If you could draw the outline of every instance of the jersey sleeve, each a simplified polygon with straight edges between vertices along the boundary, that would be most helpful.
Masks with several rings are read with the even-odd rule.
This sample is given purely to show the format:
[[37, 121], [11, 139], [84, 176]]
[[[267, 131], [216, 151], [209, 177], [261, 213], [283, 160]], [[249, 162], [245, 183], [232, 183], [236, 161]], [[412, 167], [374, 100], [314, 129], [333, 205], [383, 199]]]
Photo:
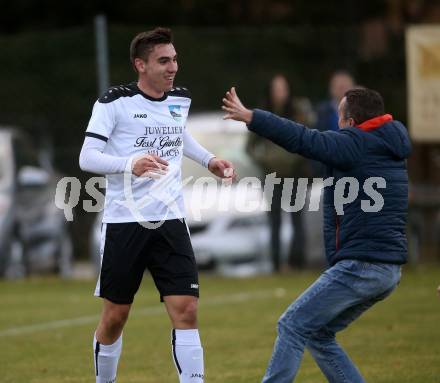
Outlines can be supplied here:
[[199, 144], [185, 128], [183, 136], [183, 155], [197, 162], [204, 167], [208, 167], [210, 160], [215, 157], [215, 155], [206, 150], [203, 146]]
[[80, 168], [84, 171], [103, 175], [123, 173], [126, 171], [131, 171], [131, 163], [127, 165], [127, 161], [132, 160], [128, 157], [119, 157], [113, 156], [103, 153], [104, 148], [106, 144], [105, 142], [90, 137], [86, 137], [80, 153], [79, 162]]
[[96, 101], [93, 108], [92, 115], [89, 122], [88, 126], [86, 130], [86, 136], [96, 138], [102, 140], [106, 142], [110, 136], [115, 126], [115, 116], [114, 107], [113, 103], [103, 103], [99, 101]]

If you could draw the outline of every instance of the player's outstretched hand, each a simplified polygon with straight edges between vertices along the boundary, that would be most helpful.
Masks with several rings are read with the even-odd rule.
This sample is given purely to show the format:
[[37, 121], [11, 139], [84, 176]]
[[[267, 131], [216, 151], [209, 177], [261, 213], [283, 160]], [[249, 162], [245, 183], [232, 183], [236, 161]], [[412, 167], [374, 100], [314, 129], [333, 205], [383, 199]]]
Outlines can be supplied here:
[[230, 161], [219, 159], [215, 157], [209, 161], [208, 168], [208, 170], [215, 175], [221, 178], [232, 181], [236, 179], [236, 175], [234, 166]]
[[225, 98], [223, 98], [223, 104], [222, 109], [228, 113], [222, 119], [232, 119], [234, 120], [244, 122], [249, 125], [252, 119], [253, 112], [245, 107], [240, 100], [235, 90], [235, 87], [233, 87], [228, 91], [226, 93]]
[[437, 292], [440, 297], [440, 284], [437, 289]]
[[163, 175], [167, 174], [168, 168], [168, 162], [164, 160], [160, 157], [156, 155], [152, 154], [145, 154], [141, 156], [134, 159], [132, 165], [132, 173], [139, 177], [147, 177], [156, 179]]

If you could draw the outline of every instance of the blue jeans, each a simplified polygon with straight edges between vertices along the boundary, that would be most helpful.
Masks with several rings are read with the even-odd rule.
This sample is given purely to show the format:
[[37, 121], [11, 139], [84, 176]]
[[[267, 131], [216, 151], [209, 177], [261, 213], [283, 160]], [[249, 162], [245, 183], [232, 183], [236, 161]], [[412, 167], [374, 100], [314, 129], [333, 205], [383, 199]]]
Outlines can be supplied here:
[[388, 296], [399, 282], [401, 273], [399, 265], [372, 263], [350, 260], [343, 260], [327, 270], [298, 298], [292, 303], [280, 318], [278, 324], [278, 334], [270, 362], [262, 383], [291, 383], [297, 373], [306, 346], [329, 382], [334, 383], [358, 383], [365, 382], [357, 368], [336, 341], [335, 334], [346, 327], [374, 304]]

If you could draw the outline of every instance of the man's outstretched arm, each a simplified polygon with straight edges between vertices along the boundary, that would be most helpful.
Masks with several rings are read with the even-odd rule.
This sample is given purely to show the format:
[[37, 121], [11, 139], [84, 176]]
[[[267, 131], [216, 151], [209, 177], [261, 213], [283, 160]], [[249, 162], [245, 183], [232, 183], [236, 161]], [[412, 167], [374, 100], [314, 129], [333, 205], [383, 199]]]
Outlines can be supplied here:
[[279, 117], [269, 112], [257, 109], [253, 110], [248, 109], [242, 104], [235, 91], [235, 87], [226, 93], [226, 97], [223, 100], [223, 108], [227, 113], [224, 118], [245, 122], [250, 130], [270, 140], [284, 148], [290, 152], [298, 153], [306, 157], [321, 161], [331, 166], [344, 169], [352, 167], [362, 159], [363, 149], [363, 140], [356, 128], [345, 129], [338, 132], [320, 132], [316, 130], [310, 129], [301, 124], [296, 123], [287, 119]]

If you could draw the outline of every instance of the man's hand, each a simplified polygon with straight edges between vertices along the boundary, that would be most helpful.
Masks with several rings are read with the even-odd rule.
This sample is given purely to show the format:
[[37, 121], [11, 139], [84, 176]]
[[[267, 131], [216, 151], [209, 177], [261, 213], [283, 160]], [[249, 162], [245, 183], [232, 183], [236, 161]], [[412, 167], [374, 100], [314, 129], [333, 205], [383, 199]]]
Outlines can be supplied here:
[[226, 160], [219, 159], [214, 157], [209, 162], [208, 166], [208, 170], [215, 175], [221, 178], [232, 181], [236, 179], [236, 175], [234, 167], [232, 163]]
[[440, 284], [437, 289], [437, 292], [440, 297]]
[[158, 156], [153, 154], [146, 154], [141, 156], [134, 159], [132, 165], [132, 173], [139, 177], [148, 177], [156, 179], [163, 175], [167, 173], [168, 167], [168, 162], [164, 160]]
[[237, 95], [234, 87], [232, 87], [226, 94], [225, 98], [223, 98], [223, 104], [222, 109], [228, 113], [222, 119], [233, 119], [233, 120], [245, 122], [246, 124], [250, 124], [251, 120], [252, 120], [253, 112], [245, 107], [240, 100]]

